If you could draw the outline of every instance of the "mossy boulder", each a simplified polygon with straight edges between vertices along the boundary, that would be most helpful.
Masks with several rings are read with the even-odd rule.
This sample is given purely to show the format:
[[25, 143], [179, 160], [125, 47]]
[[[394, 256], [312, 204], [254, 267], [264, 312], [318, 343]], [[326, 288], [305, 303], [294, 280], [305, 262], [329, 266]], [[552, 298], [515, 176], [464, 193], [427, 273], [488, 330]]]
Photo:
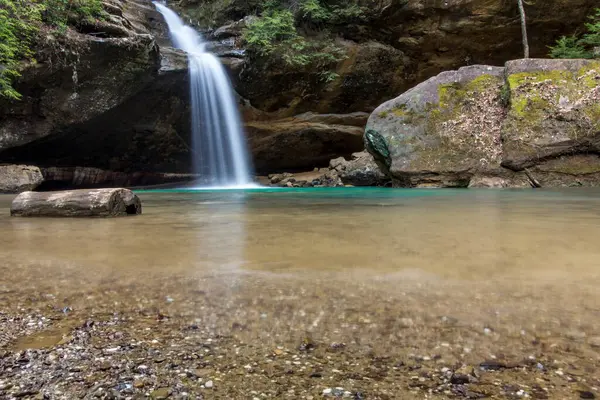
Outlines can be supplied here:
[[503, 129], [503, 166], [517, 171], [532, 166], [541, 161], [576, 152], [588, 151], [593, 152], [598, 150], [597, 136], [600, 132], [600, 61], [582, 60], [567, 60], [531, 59], [510, 61], [506, 65], [506, 86], [511, 99]]
[[503, 82], [504, 68], [485, 66], [471, 66], [454, 71], [445, 72], [419, 85], [398, 97], [379, 106], [369, 118], [365, 135], [365, 144], [383, 169], [388, 171], [398, 184], [404, 186], [417, 186], [422, 184], [437, 186], [465, 186], [476, 172], [499, 166], [501, 159], [500, 127], [505, 113], [500, 95]]
[[587, 60], [522, 59], [508, 62], [505, 67], [473, 66], [440, 74], [377, 108], [370, 117], [364, 137], [367, 150], [372, 154], [382, 170], [390, 175], [397, 186], [458, 187], [520, 187], [541, 182], [542, 186], [600, 186], [600, 75], [600, 62]]

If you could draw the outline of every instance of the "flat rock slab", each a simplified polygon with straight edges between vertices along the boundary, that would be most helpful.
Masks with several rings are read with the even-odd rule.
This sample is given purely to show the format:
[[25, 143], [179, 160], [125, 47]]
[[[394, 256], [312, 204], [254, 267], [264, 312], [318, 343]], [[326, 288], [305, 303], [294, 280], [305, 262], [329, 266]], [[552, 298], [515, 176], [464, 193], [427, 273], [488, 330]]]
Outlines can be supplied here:
[[111, 217], [142, 214], [141, 200], [130, 189], [117, 188], [107, 189], [88, 189], [52, 192], [23, 192], [14, 199], [11, 206], [11, 216], [30, 217]]

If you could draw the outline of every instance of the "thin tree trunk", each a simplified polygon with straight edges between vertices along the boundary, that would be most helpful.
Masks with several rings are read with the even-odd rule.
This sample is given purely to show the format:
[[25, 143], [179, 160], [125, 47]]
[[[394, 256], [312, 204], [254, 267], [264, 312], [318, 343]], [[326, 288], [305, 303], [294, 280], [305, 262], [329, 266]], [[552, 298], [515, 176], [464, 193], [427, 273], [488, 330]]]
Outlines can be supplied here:
[[526, 20], [526, 16], [523, 3], [523, 0], [517, 0], [518, 2], [520, 17], [521, 21], [522, 37], [524, 52], [524, 58], [529, 58], [529, 48], [527, 31]]

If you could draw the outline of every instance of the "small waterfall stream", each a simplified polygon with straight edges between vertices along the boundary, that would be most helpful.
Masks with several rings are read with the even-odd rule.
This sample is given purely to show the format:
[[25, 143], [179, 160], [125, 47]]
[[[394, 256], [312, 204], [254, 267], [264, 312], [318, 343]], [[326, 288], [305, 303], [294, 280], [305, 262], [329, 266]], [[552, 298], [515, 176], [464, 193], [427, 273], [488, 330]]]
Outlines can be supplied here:
[[168, 26], [170, 35], [175, 46], [188, 54], [190, 83], [192, 139], [194, 173], [199, 174], [212, 186], [244, 186], [252, 183], [249, 157], [239, 114], [229, 79], [224, 68], [217, 57], [205, 50], [205, 43], [197, 31], [186, 25], [175, 12], [159, 2], [153, 2], [163, 16]]

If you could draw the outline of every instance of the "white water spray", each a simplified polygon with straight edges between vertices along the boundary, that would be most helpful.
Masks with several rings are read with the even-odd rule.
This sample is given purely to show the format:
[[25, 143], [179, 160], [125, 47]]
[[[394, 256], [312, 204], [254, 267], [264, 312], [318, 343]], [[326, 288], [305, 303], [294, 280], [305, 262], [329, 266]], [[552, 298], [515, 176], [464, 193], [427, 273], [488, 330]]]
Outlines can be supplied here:
[[153, 2], [165, 19], [175, 46], [188, 54], [191, 103], [192, 127], [193, 168], [195, 173], [207, 178], [212, 186], [242, 186], [251, 184], [250, 164], [239, 114], [235, 102], [231, 85], [226, 72], [217, 57], [205, 51], [205, 44], [200, 35], [192, 27], [185, 25], [179, 16], [165, 5]]

